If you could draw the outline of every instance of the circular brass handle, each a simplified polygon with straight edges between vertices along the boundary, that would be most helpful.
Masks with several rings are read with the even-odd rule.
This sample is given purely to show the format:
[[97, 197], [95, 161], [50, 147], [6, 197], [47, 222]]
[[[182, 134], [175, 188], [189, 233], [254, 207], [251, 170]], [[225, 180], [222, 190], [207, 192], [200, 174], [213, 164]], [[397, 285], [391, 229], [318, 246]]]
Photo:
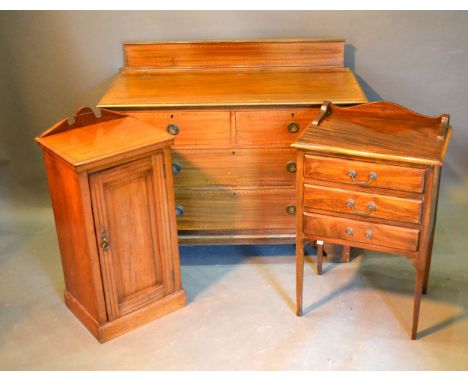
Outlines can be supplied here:
[[289, 132], [292, 133], [297, 133], [299, 131], [300, 127], [297, 123], [293, 122], [290, 122], [287, 127]]
[[354, 183], [360, 185], [368, 185], [370, 184], [377, 179], [377, 175], [376, 172], [370, 172], [369, 175], [368, 180], [364, 182], [365, 181], [358, 181], [356, 178], [356, 172], [354, 169], [350, 169], [348, 172], [348, 176], [350, 176], [353, 182]]
[[295, 161], [289, 161], [288, 163], [287, 161], [286, 167], [287, 171], [292, 172], [290, 173], [296, 172], [297, 168], [296, 163]]
[[346, 233], [349, 235], [353, 235], [354, 231], [355, 230], [351, 227], [347, 227], [346, 229]]
[[176, 205], [176, 216], [178, 217], [183, 216], [184, 212], [184, 207], [181, 205]]
[[367, 230], [365, 234], [368, 239], [371, 239], [373, 236], [373, 232], [371, 230]]
[[347, 206], [356, 214], [362, 216], [366, 216], [370, 214], [374, 211], [376, 210], [376, 204], [373, 202], [369, 202], [365, 211], [360, 211], [355, 209], [355, 202], [353, 199], [349, 199], [347, 202]]
[[172, 166], [172, 170], [173, 174], [177, 174], [180, 173], [181, 169], [181, 165], [179, 163], [175, 162], [173, 162]]
[[177, 135], [179, 132], [179, 127], [177, 125], [173, 124], [169, 124], [167, 127], [167, 132], [172, 135]]
[[296, 213], [296, 206], [294, 205], [288, 205], [286, 208], [287, 213], [292, 215]]

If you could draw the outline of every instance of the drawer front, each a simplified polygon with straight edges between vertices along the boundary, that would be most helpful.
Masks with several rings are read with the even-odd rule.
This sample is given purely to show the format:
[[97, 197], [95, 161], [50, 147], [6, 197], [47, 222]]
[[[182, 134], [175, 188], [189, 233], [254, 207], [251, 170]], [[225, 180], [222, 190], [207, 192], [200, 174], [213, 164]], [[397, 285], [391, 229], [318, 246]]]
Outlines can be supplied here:
[[194, 189], [185, 188], [176, 190], [176, 202], [177, 222], [179, 230], [207, 230], [242, 229], [295, 229], [295, 214], [288, 213], [287, 206], [295, 206], [295, 189], [253, 189], [249, 190], [229, 189]]
[[305, 184], [304, 187], [304, 206], [315, 209], [362, 216], [414, 223], [419, 223], [420, 219], [422, 202], [419, 200], [402, 198], [340, 189]]
[[199, 187], [216, 185], [227, 186], [295, 186], [296, 153], [294, 149], [212, 149], [208, 150], [173, 150], [173, 168], [175, 187]]
[[319, 108], [311, 108], [309, 109], [287, 110], [272, 110], [242, 111], [236, 112], [236, 132], [238, 144], [279, 144], [290, 145], [300, 134], [314, 119], [318, 112]]
[[341, 218], [330, 217], [319, 215], [304, 213], [303, 220], [303, 228], [305, 233], [326, 239], [327, 238], [334, 239], [347, 240], [353, 242], [376, 245], [404, 250], [414, 251], [418, 251], [419, 235], [419, 230], [382, 224], [371, 223]]
[[149, 123], [164, 131], [172, 133], [175, 137], [174, 147], [187, 146], [229, 146], [231, 142], [231, 138], [230, 111], [175, 111], [126, 111], [125, 113]]
[[313, 179], [359, 185], [366, 188], [373, 187], [411, 192], [422, 193], [424, 186], [424, 177], [425, 173], [424, 169], [413, 168], [375, 163], [341, 159], [305, 155], [304, 163], [304, 176]]

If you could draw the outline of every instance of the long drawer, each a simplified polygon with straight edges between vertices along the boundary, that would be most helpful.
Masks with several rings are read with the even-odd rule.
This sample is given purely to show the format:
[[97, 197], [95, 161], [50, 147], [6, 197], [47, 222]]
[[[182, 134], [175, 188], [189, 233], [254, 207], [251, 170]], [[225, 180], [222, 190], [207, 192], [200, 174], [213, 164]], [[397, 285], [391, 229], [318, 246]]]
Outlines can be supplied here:
[[343, 189], [304, 184], [304, 207], [327, 211], [349, 214], [353, 216], [365, 216], [390, 220], [414, 223], [419, 223], [421, 214], [422, 200], [402, 198]]
[[296, 197], [294, 189], [269, 188], [265, 189], [201, 189], [179, 188], [175, 190], [178, 230], [212, 230], [253, 229], [290, 229], [295, 227], [295, 209]]
[[243, 145], [277, 144], [290, 145], [299, 135], [313, 120], [318, 112], [319, 108], [312, 108], [308, 109], [270, 110], [263, 110], [241, 111], [236, 112], [236, 135], [237, 143]]
[[353, 220], [349, 219], [332, 217], [314, 214], [303, 213], [303, 226], [304, 232], [324, 239], [334, 239], [345, 240], [353, 242], [376, 245], [386, 247], [412, 251], [418, 250], [419, 236], [419, 230], [382, 224], [372, 223]]
[[423, 169], [368, 162], [325, 157], [305, 155], [304, 166], [304, 177], [312, 179], [322, 180], [350, 184], [356, 184], [368, 188], [374, 187], [419, 193], [423, 191], [425, 170]]
[[152, 124], [158, 128], [176, 136], [174, 147], [187, 146], [212, 146], [216, 147], [225, 146], [229, 146], [231, 142], [231, 134], [230, 111], [184, 111], [171, 110], [167, 111], [126, 111], [127, 114]]
[[225, 186], [295, 186], [296, 154], [295, 149], [238, 149], [182, 150], [173, 150], [173, 168], [175, 187], [196, 187], [220, 185]]

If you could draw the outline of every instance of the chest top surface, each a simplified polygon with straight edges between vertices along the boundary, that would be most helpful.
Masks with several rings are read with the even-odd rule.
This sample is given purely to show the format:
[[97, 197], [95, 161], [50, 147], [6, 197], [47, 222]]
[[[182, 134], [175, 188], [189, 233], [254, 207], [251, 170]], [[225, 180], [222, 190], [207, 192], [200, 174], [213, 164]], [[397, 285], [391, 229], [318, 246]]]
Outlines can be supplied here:
[[350, 69], [344, 66], [344, 39], [304, 39], [297, 40], [241, 41], [178, 42], [134, 43], [124, 44], [125, 68], [116, 78], [99, 103], [98, 107], [132, 108], [153, 107], [196, 107], [294, 105], [320, 105], [325, 98], [339, 104], [365, 103], [367, 99]]
[[130, 151], [160, 144], [170, 144], [174, 141], [172, 136], [156, 128], [152, 125], [117, 112], [102, 110], [100, 119], [96, 117], [90, 108], [82, 108], [76, 114], [74, 123], [70, 124], [67, 117], [35, 139], [41, 146], [57, 155], [73, 166], [77, 167]]
[[320, 114], [292, 145], [296, 148], [318, 152], [329, 153], [366, 158], [381, 159], [427, 165], [442, 165], [451, 135], [451, 129], [448, 115], [441, 115], [437, 117], [430, 117], [418, 114], [397, 104], [386, 102], [375, 102], [349, 107], [340, 107], [326, 101], [322, 106]]

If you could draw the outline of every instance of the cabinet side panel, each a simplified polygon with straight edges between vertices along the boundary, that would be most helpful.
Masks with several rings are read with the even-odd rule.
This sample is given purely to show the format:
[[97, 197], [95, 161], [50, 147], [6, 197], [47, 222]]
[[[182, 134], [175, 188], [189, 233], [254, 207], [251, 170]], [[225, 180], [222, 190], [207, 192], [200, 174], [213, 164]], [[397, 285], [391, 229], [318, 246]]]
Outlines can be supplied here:
[[[96, 321], [101, 322], [106, 321], [106, 315], [103, 303], [104, 299], [102, 289], [102, 282], [100, 276], [99, 264], [93, 253], [90, 253], [90, 247], [95, 246], [95, 241], [90, 241], [88, 229], [92, 222], [87, 221], [92, 217], [89, 204], [85, 205], [89, 195], [89, 189], [84, 189], [80, 176], [71, 168], [45, 150], [44, 155], [53, 210], [65, 281], [66, 289], [88, 312]], [[91, 237], [95, 238], [93, 232]]]

